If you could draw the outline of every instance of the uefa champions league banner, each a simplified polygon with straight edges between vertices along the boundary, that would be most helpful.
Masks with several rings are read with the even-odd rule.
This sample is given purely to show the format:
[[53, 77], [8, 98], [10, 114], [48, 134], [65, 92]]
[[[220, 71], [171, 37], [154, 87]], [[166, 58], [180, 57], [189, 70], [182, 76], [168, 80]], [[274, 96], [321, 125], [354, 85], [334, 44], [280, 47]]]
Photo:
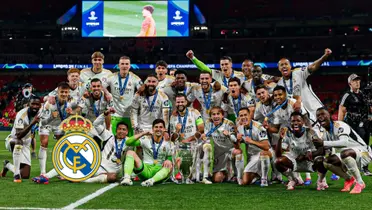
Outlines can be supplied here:
[[[58, 69], [65, 69], [76, 68], [80, 69], [93, 67], [92, 64], [0, 64], [0, 69], [23, 69], [38, 70], [43, 69], [47, 70]], [[357, 60], [355, 61], [333, 61], [325, 62], [320, 66], [329, 67], [343, 67], [368, 66], [372, 66], [372, 60]], [[193, 64], [168, 64], [168, 69], [196, 69], [196, 66]], [[131, 64], [131, 69], [136, 70], [155, 69], [155, 64]], [[259, 62], [254, 65], [259, 65], [263, 68], [278, 68], [277, 63], [271, 62]], [[313, 62], [291, 62], [293, 67], [302, 67], [310, 65]], [[104, 68], [113, 70], [117, 70], [119, 69], [117, 64], [103, 64]], [[221, 65], [217, 64], [206, 64], [209, 68], [214, 69], [219, 69]], [[234, 69], [240, 69], [242, 64], [236, 63], [232, 65]]]

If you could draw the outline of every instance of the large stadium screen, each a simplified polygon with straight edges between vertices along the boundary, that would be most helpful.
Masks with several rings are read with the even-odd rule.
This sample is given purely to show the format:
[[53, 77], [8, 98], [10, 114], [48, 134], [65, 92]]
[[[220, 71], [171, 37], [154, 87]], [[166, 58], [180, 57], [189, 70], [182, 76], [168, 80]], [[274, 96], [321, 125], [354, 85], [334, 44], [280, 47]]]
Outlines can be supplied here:
[[189, 36], [189, 0], [171, 0], [167, 1], [82, 1], [82, 36], [85, 37], [185, 37]]

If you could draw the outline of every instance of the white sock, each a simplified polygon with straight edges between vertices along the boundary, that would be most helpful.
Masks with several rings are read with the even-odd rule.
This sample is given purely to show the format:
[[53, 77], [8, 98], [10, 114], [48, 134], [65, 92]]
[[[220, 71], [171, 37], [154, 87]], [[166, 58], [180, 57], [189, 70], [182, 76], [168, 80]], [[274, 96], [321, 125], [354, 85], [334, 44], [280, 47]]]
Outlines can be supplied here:
[[39, 162], [41, 174], [45, 174], [46, 172], [46, 166], [47, 152], [47, 148], [41, 147], [40, 146], [39, 155]]
[[21, 155], [23, 146], [21, 145], [15, 145], [13, 152], [13, 157], [14, 171], [14, 175], [20, 175], [20, 167]]
[[107, 183], [107, 174], [100, 174], [100, 175], [90, 178], [82, 182], [89, 183]]
[[55, 169], [53, 169], [46, 174], [45, 175], [48, 179], [49, 177], [49, 179], [54, 177], [58, 175], [58, 174]]
[[209, 174], [209, 162], [210, 148], [208, 147], [204, 147], [203, 145], [203, 153], [204, 151], [203, 160], [203, 178], [208, 178]]
[[235, 166], [237, 170], [237, 177], [238, 179], [242, 179], [242, 176], [244, 168], [244, 164], [243, 155], [241, 154], [239, 154], [235, 156]]
[[351, 157], [347, 157], [343, 159], [342, 160], [342, 161], [346, 166], [348, 170], [349, 173], [355, 177], [357, 182], [360, 184], [364, 184], [364, 182], [363, 181], [355, 159]]
[[289, 181], [291, 181], [295, 180], [294, 174], [292, 170], [293, 169], [289, 169], [288, 167], [287, 171], [283, 172], [282, 174], [283, 174], [287, 177]]
[[197, 181], [201, 180], [200, 179], [200, 175], [201, 159], [200, 160], [199, 156], [198, 154], [196, 158], [195, 173], [195, 177], [194, 177], [196, 180]]
[[4, 166], [9, 170], [14, 173], [15, 172], [15, 168], [14, 165], [9, 162], [9, 163]]
[[306, 180], [311, 180], [311, 174], [308, 172], [305, 173], [306, 177]]
[[260, 156], [261, 166], [262, 179], [267, 180], [268, 176], [269, 169], [270, 163], [270, 157], [268, 156]]

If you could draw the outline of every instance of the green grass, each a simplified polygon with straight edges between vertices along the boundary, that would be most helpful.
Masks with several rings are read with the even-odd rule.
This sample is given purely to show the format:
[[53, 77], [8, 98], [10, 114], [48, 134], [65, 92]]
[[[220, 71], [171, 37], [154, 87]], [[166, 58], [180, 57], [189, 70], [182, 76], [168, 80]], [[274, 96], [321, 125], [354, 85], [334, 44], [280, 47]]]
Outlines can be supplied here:
[[[235, 184], [222, 184], [204, 185], [200, 184], [188, 185], [160, 184], [150, 188], [141, 187], [139, 183], [135, 183], [134, 186], [126, 187], [119, 186], [114, 188], [77, 208], [124, 209], [225, 209], [318, 209], [324, 208], [331, 209], [369, 209], [372, 192], [370, 188], [372, 185], [372, 177], [363, 177], [368, 187], [359, 195], [353, 195], [339, 192], [343, 185], [343, 181], [328, 181], [330, 188], [325, 191], [319, 192], [315, 190], [315, 183], [308, 187], [299, 187], [294, 191], [286, 191], [284, 186], [280, 184], [262, 188], [256, 185], [242, 187]], [[12, 175], [9, 171], [8, 177], [0, 179], [0, 189], [2, 189], [0, 200], [0, 207], [27, 207], [60, 208], [76, 201], [86, 196], [107, 185], [101, 184], [70, 183], [65, 181], [60, 181], [55, 178], [51, 180], [49, 185], [39, 185], [35, 184], [30, 180], [25, 180], [21, 183], [13, 183]], [[11, 153], [5, 149], [4, 141], [0, 141], [0, 160], [6, 159], [11, 160]], [[39, 175], [39, 167], [37, 159], [32, 159], [32, 177]], [[51, 158], [51, 153], [55, 140], [51, 139], [48, 152], [48, 170], [52, 169]], [[0, 139], [3, 140], [9, 132], [0, 132]], [[314, 182], [316, 178], [316, 174], [312, 175]]]
[[167, 6], [166, 1], [105, 1], [104, 4], [104, 32], [105, 36], [128, 37], [134, 37], [140, 32], [142, 24], [143, 19], [142, 12], [143, 6], [150, 4], [155, 7], [153, 17], [156, 23], [156, 28], [157, 36], [167, 36]]

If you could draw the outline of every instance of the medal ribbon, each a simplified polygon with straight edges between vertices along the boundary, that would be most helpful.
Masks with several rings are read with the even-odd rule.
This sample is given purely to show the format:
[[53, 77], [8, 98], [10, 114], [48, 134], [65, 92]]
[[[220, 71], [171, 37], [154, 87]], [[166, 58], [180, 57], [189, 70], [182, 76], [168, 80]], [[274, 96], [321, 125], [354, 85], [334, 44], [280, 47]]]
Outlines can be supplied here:
[[162, 144], [163, 140], [163, 137], [159, 143], [158, 147], [155, 149], [155, 142], [153, 136], [152, 138], [152, 144], [153, 156], [155, 160], [158, 158], [158, 152]]
[[123, 86], [122, 83], [121, 77], [119, 72], [118, 74], [119, 90], [121, 96], [123, 96], [125, 92], [125, 88], [126, 89], [130, 74], [129, 76], [129, 73], [128, 73], [126, 78], [125, 79]]
[[182, 122], [181, 117], [179, 113], [178, 114], [178, 122], [181, 123], [182, 123], [181, 133], [185, 133], [184, 132], [186, 126], [188, 113], [188, 109], [186, 107], [186, 111]]

